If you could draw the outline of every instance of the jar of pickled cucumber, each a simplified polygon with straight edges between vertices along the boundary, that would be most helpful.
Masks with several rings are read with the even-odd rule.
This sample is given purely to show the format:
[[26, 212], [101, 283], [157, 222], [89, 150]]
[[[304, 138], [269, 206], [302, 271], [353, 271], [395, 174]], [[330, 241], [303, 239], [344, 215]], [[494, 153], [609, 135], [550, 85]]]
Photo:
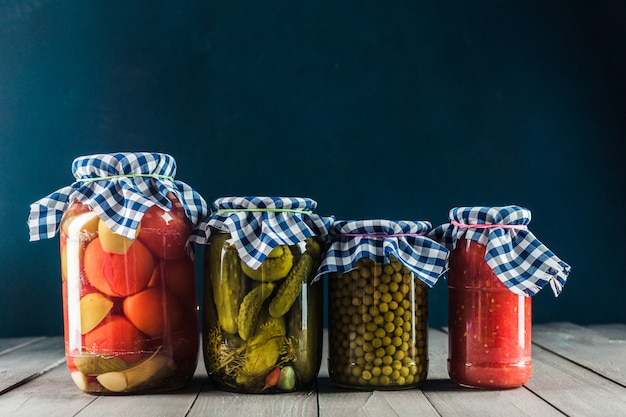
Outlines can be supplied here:
[[528, 231], [531, 214], [529, 210], [516, 206], [501, 207], [465, 207], [455, 208], [450, 211], [450, 223], [440, 226], [433, 233], [433, 237], [451, 248], [448, 276], [449, 306], [449, 341], [448, 370], [450, 378], [459, 385], [476, 388], [495, 389], [518, 387], [527, 382], [532, 376], [531, 337], [532, 328], [531, 297], [549, 282], [557, 296], [561, 290], [571, 268], [557, 257]]
[[331, 243], [319, 272], [328, 276], [329, 373], [332, 382], [340, 386], [361, 389], [402, 389], [414, 387], [426, 379], [428, 370], [428, 290], [444, 271], [447, 250], [424, 235], [430, 231], [430, 223], [382, 220], [364, 220], [360, 221], [338, 221], [331, 228]]
[[306, 198], [286, 197], [229, 197], [215, 200], [216, 211], [199, 226], [195, 241], [204, 244], [203, 351], [206, 368], [210, 378], [219, 389], [243, 393], [280, 393], [306, 389], [315, 382], [321, 362], [323, 321], [323, 283], [311, 281], [322, 259], [325, 237], [332, 219], [312, 214], [317, 202]]
[[174, 180], [176, 164], [172, 157], [164, 154], [134, 153], [119, 153], [76, 158], [73, 165], [75, 183], [31, 205], [31, 240], [54, 236], [57, 223], [60, 236], [60, 247], [65, 348], [67, 364], [73, 381], [82, 390], [89, 393], [120, 394], [152, 392], [183, 388], [194, 373], [198, 359], [199, 337], [197, 298], [194, 261], [186, 244], [195, 224], [207, 210], [205, 201], [186, 184]]

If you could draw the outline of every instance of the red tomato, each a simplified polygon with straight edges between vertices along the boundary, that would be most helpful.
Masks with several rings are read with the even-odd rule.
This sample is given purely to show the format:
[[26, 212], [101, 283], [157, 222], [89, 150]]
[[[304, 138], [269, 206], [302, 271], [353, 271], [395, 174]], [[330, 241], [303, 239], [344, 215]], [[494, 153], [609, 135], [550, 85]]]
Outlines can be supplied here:
[[109, 296], [124, 296], [138, 292], [147, 286], [153, 272], [154, 260], [151, 254], [141, 242], [135, 241], [124, 255], [107, 253], [102, 248], [98, 237], [87, 245], [84, 256], [84, 272], [90, 283], [99, 290]]
[[162, 288], [156, 287], [152, 287], [134, 295], [127, 297], [123, 303], [123, 310], [125, 315], [131, 323], [144, 333], [153, 338], [162, 338], [175, 331], [180, 327], [183, 316], [183, 311], [179, 303], [174, 296], [170, 294]]
[[145, 356], [145, 350], [147, 341], [145, 336], [125, 318], [121, 316], [108, 316], [100, 325], [90, 332], [85, 335], [85, 348], [88, 352], [119, 357], [129, 363], [133, 363]]
[[186, 243], [192, 231], [192, 224], [186, 216], [182, 206], [175, 198], [171, 198], [173, 208], [169, 211], [165, 211], [156, 205], [148, 209], [143, 216], [137, 238], [146, 245], [155, 256], [168, 260], [180, 259], [187, 255], [186, 247]]
[[172, 261], [163, 261], [156, 265], [153, 275], [148, 287], [159, 286], [163, 286], [181, 302], [185, 308], [190, 307], [195, 310], [197, 303], [197, 298], [195, 278], [195, 267], [193, 262], [190, 258], [186, 257], [181, 259]]

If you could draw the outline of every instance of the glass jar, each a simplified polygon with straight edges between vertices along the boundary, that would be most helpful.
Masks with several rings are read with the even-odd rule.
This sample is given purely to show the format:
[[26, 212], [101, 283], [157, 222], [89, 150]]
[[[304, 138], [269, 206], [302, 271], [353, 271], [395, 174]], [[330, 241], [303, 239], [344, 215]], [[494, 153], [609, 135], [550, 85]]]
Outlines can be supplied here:
[[73, 380], [81, 390], [91, 393], [127, 393], [160, 391], [183, 387], [193, 375], [197, 364], [199, 343], [198, 312], [194, 262], [184, 246], [192, 230], [192, 225], [179, 202], [171, 192], [168, 197], [174, 207], [168, 212], [155, 205], [149, 208], [143, 216], [134, 240], [115, 234], [95, 212], [80, 202], [74, 201], [62, 217], [60, 228], [64, 330], [67, 363]]
[[413, 387], [426, 379], [428, 367], [428, 324], [427, 316], [428, 286], [395, 259], [388, 263], [380, 263], [362, 257], [356, 264], [356, 269], [343, 273], [331, 273], [329, 281], [329, 372], [331, 380], [338, 385], [353, 388], [378, 389], [396, 389]]
[[307, 389], [315, 382], [321, 362], [323, 333], [323, 285], [321, 281], [309, 282], [319, 265], [321, 254], [320, 244], [316, 238], [309, 238], [297, 244], [276, 246], [269, 254], [258, 269], [253, 270], [242, 261], [232, 241], [230, 234], [212, 231], [205, 249], [204, 262], [203, 322], [203, 350], [206, 368], [211, 380], [221, 389], [245, 393], [276, 393]]
[[530, 379], [532, 371], [531, 348], [531, 297], [513, 293], [497, 277], [485, 260], [485, 246], [474, 241], [460, 239], [450, 254], [448, 276], [449, 298], [449, 346], [448, 369], [450, 378], [460, 385], [479, 388], [508, 388], [520, 386]]

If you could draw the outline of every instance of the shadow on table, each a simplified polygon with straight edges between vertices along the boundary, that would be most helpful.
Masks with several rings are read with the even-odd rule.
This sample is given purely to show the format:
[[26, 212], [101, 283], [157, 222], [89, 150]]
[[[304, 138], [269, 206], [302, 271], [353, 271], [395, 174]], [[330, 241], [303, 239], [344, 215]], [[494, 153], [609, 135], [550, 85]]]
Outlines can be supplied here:
[[[407, 391], [413, 389], [418, 389], [424, 392], [438, 392], [461, 391], [467, 390], [470, 388], [465, 388], [460, 386], [448, 379], [427, 379], [426, 381], [414, 388], [400, 389], [397, 391]], [[318, 377], [317, 381], [318, 393], [332, 393], [355, 392], [363, 392], [368, 390], [353, 388], [343, 387], [333, 383], [329, 377]]]

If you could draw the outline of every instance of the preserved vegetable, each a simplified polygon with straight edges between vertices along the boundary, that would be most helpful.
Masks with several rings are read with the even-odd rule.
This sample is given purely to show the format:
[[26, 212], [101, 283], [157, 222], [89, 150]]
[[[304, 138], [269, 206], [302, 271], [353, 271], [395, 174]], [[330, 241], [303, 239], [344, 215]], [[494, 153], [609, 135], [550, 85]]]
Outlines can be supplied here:
[[313, 211], [317, 204], [314, 200], [298, 197], [247, 197], [223, 197], [214, 202], [216, 210], [199, 225], [192, 236], [192, 241], [204, 245], [203, 340], [204, 363], [209, 376], [217, 388], [240, 393], [259, 393], [276, 394], [307, 389], [315, 382], [321, 362], [323, 335], [323, 283], [312, 281], [321, 261], [324, 249], [324, 240], [332, 219], [315, 215]]
[[[280, 272], [283, 278], [278, 278], [273, 267], [266, 269], [267, 276], [256, 272], [252, 278], [245, 271], [228, 234], [213, 233], [205, 253], [205, 289], [203, 301], [204, 323], [203, 343], [206, 367], [212, 380], [221, 388], [228, 390], [253, 393], [271, 393], [291, 391], [306, 388], [314, 382], [321, 362], [322, 336], [322, 282], [308, 283], [320, 260], [319, 244], [312, 238], [298, 245], [280, 247], [281, 255], [264, 261], [277, 265], [275, 259], [284, 258], [286, 253], [293, 260], [292, 253], [303, 253], [286, 272]], [[284, 261], [280, 261], [280, 269], [284, 269]], [[311, 247], [317, 248], [317, 252], [311, 252]], [[303, 261], [310, 266], [300, 266]], [[234, 311], [237, 317], [233, 323]]]
[[428, 371], [428, 291], [444, 271], [447, 254], [446, 248], [424, 235], [431, 229], [430, 223], [374, 219], [353, 221], [336, 221], [331, 228], [332, 240], [317, 275], [328, 275], [329, 374], [333, 383], [344, 387], [368, 390], [380, 389], [391, 390], [415, 387], [426, 379]]
[[457, 207], [450, 210], [449, 215], [450, 222], [435, 228], [430, 235], [450, 249], [448, 276], [449, 314], [449, 330], [448, 371], [451, 379], [463, 386], [487, 389], [503, 389], [521, 386], [530, 379], [533, 371], [531, 352], [532, 312], [532, 297], [548, 284], [556, 296], [560, 293], [570, 271], [570, 266], [558, 258], [527, 229], [532, 215], [529, 210], [519, 206], [487, 207]]
[[[170, 389], [184, 386], [194, 371], [197, 363], [199, 337], [194, 264], [186, 251], [167, 242], [173, 237], [184, 245], [191, 232], [191, 226], [177, 200], [171, 196], [174, 203], [171, 211], [167, 212], [155, 206], [149, 209], [151, 218], [144, 227], [139, 227], [136, 239], [131, 240], [110, 232], [99, 217], [85, 205], [75, 202], [66, 213], [61, 222], [60, 234], [66, 353], [69, 370], [74, 381], [84, 391], [95, 393], [124, 393]], [[157, 217], [169, 219], [161, 225], [154, 225]], [[170, 254], [169, 259], [162, 258], [165, 247]], [[140, 238], [144, 232], [148, 236]], [[151, 242], [147, 247], [143, 242]]]
[[81, 156], [73, 160], [71, 169], [76, 181], [31, 204], [29, 217], [30, 239], [36, 240], [60, 236], [61, 283], [63, 301], [63, 319], [66, 361], [72, 379], [79, 388], [87, 393], [116, 394], [146, 393], [183, 388], [192, 377], [198, 361], [199, 338], [198, 307], [193, 249], [188, 243], [195, 225], [207, 214], [207, 205], [203, 198], [188, 185], [175, 179], [176, 162], [170, 155], [144, 152], [122, 152]]
[[449, 360], [448, 366], [450, 378], [459, 384], [473, 387], [494, 388], [508, 388], [522, 385], [530, 379], [532, 372], [531, 347], [531, 297], [516, 294], [507, 289], [484, 260], [485, 246], [475, 242], [460, 240], [450, 255], [450, 268], [448, 276], [449, 296]]
[[417, 278], [398, 261], [382, 264], [366, 259], [360, 259], [355, 270], [342, 274], [334, 273], [329, 281], [329, 370], [331, 379], [338, 384], [372, 389], [407, 388], [414, 386], [426, 379], [428, 367], [427, 340], [428, 336], [427, 305], [427, 286]]

